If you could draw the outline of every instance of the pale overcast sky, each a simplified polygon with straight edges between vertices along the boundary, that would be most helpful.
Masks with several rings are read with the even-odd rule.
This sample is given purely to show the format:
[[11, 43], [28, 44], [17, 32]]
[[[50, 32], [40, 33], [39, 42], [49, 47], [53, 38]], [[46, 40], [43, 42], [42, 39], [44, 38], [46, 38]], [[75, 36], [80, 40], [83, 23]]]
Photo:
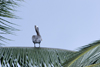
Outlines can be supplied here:
[[[9, 43], [5, 45], [7, 46], [11, 46], [18, 47], [18, 46], [25, 47], [34, 47], [34, 45], [32, 42], [32, 35], [36, 34], [34, 29], [34, 25], [38, 25], [39, 27], [40, 33], [42, 37], [43, 41], [41, 43], [41, 47], [56, 48], [72, 50], [75, 50], [80, 47], [84, 45], [86, 45], [100, 39], [100, 0], [25, 0], [25, 2], [20, 2], [20, 7], [14, 8], [19, 11], [13, 13], [17, 14], [16, 15], [21, 17], [23, 19], [11, 20], [10, 21], [15, 23], [21, 26], [15, 26], [22, 31], [17, 32], [17, 31], [15, 32], [17, 36], [9, 35], [6, 36], [9, 38], [14, 40], [16, 41], [10, 41], [12, 42], [6, 41]], [[36, 46], [38, 47], [38, 43]]]

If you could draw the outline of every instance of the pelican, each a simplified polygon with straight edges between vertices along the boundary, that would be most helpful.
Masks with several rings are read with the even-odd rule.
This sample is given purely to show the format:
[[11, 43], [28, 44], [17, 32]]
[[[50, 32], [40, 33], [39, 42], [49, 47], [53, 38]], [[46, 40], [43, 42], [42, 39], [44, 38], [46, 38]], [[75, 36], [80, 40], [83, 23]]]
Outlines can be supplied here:
[[37, 34], [38, 35], [33, 35], [32, 38], [32, 42], [34, 43], [34, 47], [37, 47], [35, 45], [36, 43], [39, 44], [39, 48], [40, 46], [40, 44], [42, 40], [41, 35], [40, 35], [38, 26], [35, 25], [35, 30]]

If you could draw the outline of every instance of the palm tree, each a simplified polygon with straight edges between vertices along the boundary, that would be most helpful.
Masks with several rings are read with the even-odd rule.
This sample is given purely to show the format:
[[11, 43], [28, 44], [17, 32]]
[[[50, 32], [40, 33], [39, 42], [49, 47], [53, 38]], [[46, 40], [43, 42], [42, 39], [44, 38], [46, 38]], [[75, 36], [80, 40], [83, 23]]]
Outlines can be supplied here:
[[73, 55], [67, 60], [65, 61], [67, 62], [63, 63], [63, 66], [66, 67], [100, 67], [100, 40], [97, 41], [91, 44], [83, 46], [78, 52]]
[[[100, 67], [100, 40], [97, 41], [91, 44], [85, 46], [81, 46], [83, 47], [78, 51], [73, 51], [60, 49], [54, 48], [42, 48], [44, 47], [39, 48], [35, 47], [37, 48], [31, 47], [0, 47], [0, 67]], [[19, 30], [11, 26], [16, 24], [13, 24], [15, 23], [10, 22], [5, 18], [19, 18], [13, 14], [12, 11], [16, 11], [12, 8], [18, 5], [17, 4], [16, 1], [20, 1], [22, 0], [17, 0], [10, 2], [10, 0], [6, 1], [6, 2], [2, 0], [2, 3], [0, 0], [0, 31], [1, 29], [0, 34], [1, 34], [0, 37], [0, 41], [6, 42], [4, 41], [7, 40], [11, 40], [3, 36], [3, 34], [12, 34], [12, 32], [17, 30]], [[4, 43], [0, 42], [0, 46], [1, 45]]]
[[[4, 0], [1, 0], [0, 3], [0, 42], [1, 40], [0, 45], [1, 45], [5, 44], [1, 42], [5, 42], [5, 40], [11, 40], [3, 36], [9, 34], [14, 34], [11, 32], [16, 31], [17, 31], [19, 30], [15, 28], [11, 25], [17, 25], [5, 19], [8, 18], [6, 19], [10, 18], [14, 19], [12, 18], [16, 19], [19, 18], [12, 13], [14, 10], [15, 12], [14, 7], [18, 6], [17, 3], [12, 0], [6, 0], [8, 1]], [[14, 0], [17, 1], [23, 1], [21, 0]]]
[[78, 51], [73, 51], [60, 49], [52, 48], [45, 48], [41, 47], [41, 48], [36, 47], [38, 48], [30, 47], [0, 47], [0, 60], [1, 64], [0, 65], [3, 67], [11, 66], [12, 67], [18, 67], [16, 66], [21, 67], [99, 67], [100, 65], [100, 40], [98, 41], [97, 41], [91, 44], [84, 46]]
[[4, 67], [8, 67], [6, 66], [10, 67], [8, 66], [14, 67], [18, 67], [16, 66], [21, 67], [60, 67], [62, 66], [62, 62], [63, 64], [67, 59], [69, 57], [73, 54], [77, 52], [71, 51], [60, 49], [53, 48], [55, 49], [51, 48], [43, 48], [39, 47], [41, 48], [38, 48], [34, 47], [36, 48], [32, 47], [2, 47], [0, 48], [0, 52], [1, 66]]

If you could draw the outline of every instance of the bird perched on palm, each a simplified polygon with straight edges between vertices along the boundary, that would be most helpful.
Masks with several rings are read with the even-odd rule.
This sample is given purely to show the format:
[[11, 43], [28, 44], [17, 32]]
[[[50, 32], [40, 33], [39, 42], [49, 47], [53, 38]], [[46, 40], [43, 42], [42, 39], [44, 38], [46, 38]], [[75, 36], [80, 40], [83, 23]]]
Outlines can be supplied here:
[[32, 38], [32, 42], [34, 43], [34, 47], [37, 47], [35, 45], [36, 43], [39, 44], [39, 48], [40, 46], [40, 44], [42, 40], [41, 35], [40, 35], [38, 26], [35, 25], [35, 30], [37, 34], [38, 35], [33, 35]]

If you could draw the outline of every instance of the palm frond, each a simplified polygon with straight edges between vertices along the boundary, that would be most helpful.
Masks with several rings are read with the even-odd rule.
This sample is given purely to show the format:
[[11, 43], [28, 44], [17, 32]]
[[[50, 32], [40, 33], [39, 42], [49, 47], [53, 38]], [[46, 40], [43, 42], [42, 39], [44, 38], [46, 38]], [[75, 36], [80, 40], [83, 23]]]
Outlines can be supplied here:
[[[18, 4], [17, 2], [20, 1], [24, 1], [22, 0], [10, 0], [12, 1], [8, 0], [4, 0], [0, 1], [0, 32], [1, 36], [0, 34], [1, 37], [2, 35], [3, 39], [0, 38], [0, 41], [1, 41], [5, 42], [4, 41], [4, 39], [9, 40], [11, 40], [3, 36], [5, 34], [13, 34], [13, 31], [20, 31], [12, 26], [15, 25], [16, 25], [16, 24], [5, 19], [8, 19], [6, 18], [18, 19], [19, 17], [13, 14], [15, 13], [12, 12], [16, 11], [14, 8], [19, 5]], [[1, 42], [0, 43], [1, 45], [2, 43]]]
[[75, 53], [73, 57], [66, 61], [63, 65], [65, 67], [83, 67], [94, 64], [100, 63], [100, 41], [97, 41], [84, 47], [78, 52], [76, 54]]
[[95, 64], [87, 66], [85, 67], [100, 67], [100, 63], [96, 64]]
[[13, 67], [18, 67], [16, 66], [23, 67], [61, 67], [61, 64], [65, 62], [66, 59], [67, 61], [67, 59], [70, 55], [76, 53], [73, 51], [71, 51], [59, 49], [49, 48], [41, 48], [27, 47], [0, 47], [0, 56], [1, 66], [4, 67], [8, 67], [6, 66], [10, 67], [8, 66]]

